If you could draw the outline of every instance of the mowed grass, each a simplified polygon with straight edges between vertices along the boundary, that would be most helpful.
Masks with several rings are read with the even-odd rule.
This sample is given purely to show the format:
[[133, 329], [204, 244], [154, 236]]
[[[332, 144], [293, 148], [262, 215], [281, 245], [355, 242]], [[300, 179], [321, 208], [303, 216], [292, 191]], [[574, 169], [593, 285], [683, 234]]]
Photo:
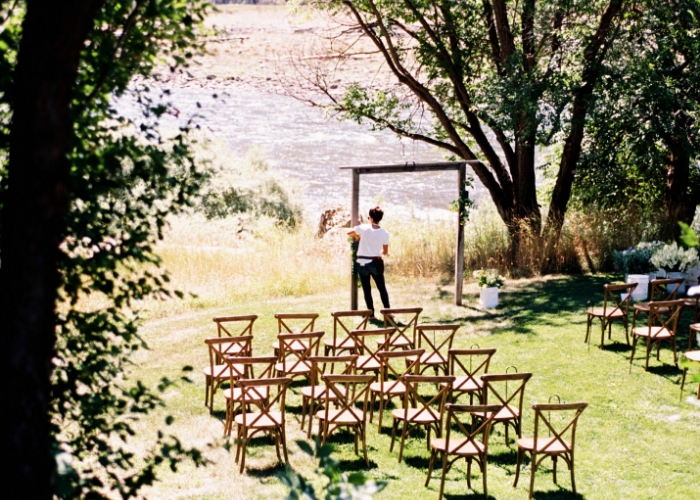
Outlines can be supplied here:
[[[700, 486], [697, 474], [700, 439], [700, 408], [692, 397], [697, 385], [687, 385], [682, 398], [679, 391], [680, 371], [672, 365], [672, 354], [665, 346], [661, 351], [661, 361], [651, 360], [649, 372], [645, 372], [640, 350], [630, 372], [629, 353], [622, 328], [616, 325], [604, 351], [598, 348], [601, 327], [595, 322], [591, 346], [584, 343], [587, 303], [602, 300], [602, 285], [617, 277], [600, 275], [509, 281], [501, 291], [501, 307], [486, 311], [477, 306], [478, 290], [473, 283], [465, 287], [465, 306], [453, 306], [452, 284], [433, 279], [400, 280], [390, 274], [388, 280], [393, 307], [423, 306], [422, 322], [459, 322], [462, 326], [455, 337], [454, 347], [496, 347], [490, 373], [503, 373], [510, 366], [533, 373], [524, 395], [524, 436], [534, 432], [534, 402], [547, 402], [554, 393], [566, 402], [587, 401], [589, 406], [580, 418], [576, 442], [576, 480], [579, 496], [571, 495], [569, 474], [563, 461], [558, 466], [559, 487], [552, 482], [551, 461], [546, 460], [536, 474], [534, 498], [643, 499], [697, 499]], [[160, 430], [176, 433], [184, 443], [202, 448], [212, 463], [202, 469], [186, 464], [176, 473], [163, 471], [163, 481], [145, 493], [148, 498], [248, 499], [285, 497], [286, 491], [276, 476], [285, 469], [277, 460], [273, 445], [265, 438], [256, 439], [250, 444], [245, 473], [240, 476], [235, 459], [235, 446], [228, 448], [223, 437], [224, 399], [218, 392], [213, 416], [204, 405], [204, 378], [200, 370], [209, 363], [204, 338], [217, 336], [213, 316], [254, 313], [260, 316], [254, 327], [254, 354], [270, 354], [276, 334], [275, 312], [319, 312], [318, 329], [332, 334], [331, 311], [348, 309], [349, 299], [346, 284], [326, 279], [320, 292], [315, 284], [306, 295], [269, 294], [257, 289], [247, 299], [244, 293], [235, 293], [230, 301], [205, 301], [205, 305], [161, 311], [143, 325], [142, 333], [152, 348], [139, 354], [131, 376], [153, 385], [162, 377], [178, 378], [184, 365], [193, 366], [192, 383], [169, 389], [165, 396], [167, 407], [141, 421], [133, 446], [138, 449]], [[438, 498], [439, 470], [434, 475], [429, 488], [424, 488], [429, 458], [424, 433], [416, 433], [408, 439], [402, 464], [397, 463], [397, 450], [390, 453], [391, 405], [384, 415], [382, 434], [377, 433], [376, 423], [368, 426], [368, 450], [371, 466], [365, 470], [364, 461], [355, 455], [351, 436], [342, 433], [332, 436], [336, 455], [345, 470], [364, 470], [373, 478], [390, 482], [377, 499]], [[495, 426], [490, 443], [488, 469], [489, 497], [500, 499], [526, 499], [528, 494], [529, 465], [524, 470], [517, 488], [512, 488], [517, 452], [511, 431], [509, 446], [504, 443], [503, 425]], [[323, 480], [314, 475], [315, 462], [301, 451], [294, 440], [306, 438], [300, 427], [302, 380], [295, 382], [288, 396], [288, 444], [291, 466], [321, 487]], [[483, 498], [479, 467], [472, 467], [472, 490], [467, 489], [465, 461], [458, 462], [446, 478], [445, 497], [449, 499]], [[689, 314], [683, 316], [679, 346], [682, 351], [686, 348]], [[176, 421], [166, 429], [164, 415], [174, 415]]]

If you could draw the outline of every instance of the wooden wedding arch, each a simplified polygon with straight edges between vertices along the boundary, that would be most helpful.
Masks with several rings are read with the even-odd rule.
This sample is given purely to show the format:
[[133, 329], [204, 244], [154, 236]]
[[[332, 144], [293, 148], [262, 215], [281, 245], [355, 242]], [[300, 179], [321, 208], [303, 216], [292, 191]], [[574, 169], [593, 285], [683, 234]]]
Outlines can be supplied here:
[[[464, 221], [462, 215], [465, 209], [465, 201], [468, 195], [465, 184], [466, 176], [466, 165], [473, 161], [466, 160], [455, 162], [419, 163], [391, 165], [378, 165], [344, 166], [340, 167], [341, 170], [350, 170], [352, 175], [351, 202], [351, 226], [353, 227], [359, 224], [359, 210], [360, 176], [364, 174], [378, 174], [447, 171], [457, 171], [458, 175], [457, 184], [458, 218], [455, 264], [455, 305], [462, 305], [462, 299], [464, 264]], [[353, 263], [351, 263], [351, 280], [350, 284], [351, 298], [351, 310], [358, 310], [358, 301], [357, 278]]]

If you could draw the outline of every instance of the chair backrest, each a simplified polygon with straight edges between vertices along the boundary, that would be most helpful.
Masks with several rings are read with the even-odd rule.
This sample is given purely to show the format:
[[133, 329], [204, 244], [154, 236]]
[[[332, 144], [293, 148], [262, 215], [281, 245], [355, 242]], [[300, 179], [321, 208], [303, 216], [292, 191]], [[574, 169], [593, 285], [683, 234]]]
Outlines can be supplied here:
[[[613, 314], [619, 310], [620, 311], [627, 315], [629, 310], [629, 306], [632, 297], [632, 293], [636, 288], [638, 284], [636, 283], [629, 283], [614, 285], [608, 284], [604, 285], [604, 315], [608, 315]], [[628, 294], [624, 299], [619, 298], [618, 294]]]
[[658, 279], [652, 280], [650, 284], [651, 286], [650, 301], [668, 301], [677, 299], [677, 294], [684, 280], [683, 278], [677, 278], [675, 279]]
[[[338, 339], [344, 340], [349, 338], [349, 335], [352, 330], [365, 330], [367, 327], [367, 323], [372, 314], [372, 310], [356, 310], [352, 311], [340, 311], [330, 312], [334, 319], [333, 326], [333, 341], [335, 346], [341, 348], [345, 347], [342, 342], [338, 345], [336, 343]], [[353, 346], [348, 341], [348, 346]]]
[[419, 307], [415, 308], [393, 308], [381, 309], [380, 312], [383, 316], [384, 324], [384, 328], [394, 328], [397, 330], [392, 337], [392, 341], [402, 338], [410, 342], [410, 345], [415, 345], [416, 327], [418, 324], [418, 318], [423, 309]]
[[383, 328], [385, 329], [367, 330], [354, 330], [350, 332], [350, 337], [355, 341], [357, 351], [363, 356], [358, 361], [357, 369], [361, 370], [373, 365], [378, 366], [381, 362], [378, 356], [378, 352], [384, 350], [395, 330], [394, 328]]
[[481, 375], [488, 373], [488, 368], [492, 357], [496, 351], [495, 347], [486, 349], [450, 349], [448, 352], [448, 373], [453, 376], [464, 375], [473, 382], [475, 386], [480, 386], [480, 379]]
[[278, 322], [278, 334], [287, 333], [309, 333], [314, 331], [315, 322], [319, 315], [316, 313], [278, 313], [274, 315]]
[[211, 338], [205, 339], [208, 349], [211, 369], [216, 365], [221, 363], [222, 358], [229, 356], [250, 356], [252, 353], [252, 334], [246, 336]]
[[318, 355], [319, 345], [325, 332], [312, 332], [308, 333], [278, 334], [279, 350], [279, 360], [282, 364], [282, 369], [286, 374], [302, 368], [309, 371], [311, 367], [310, 357]]
[[[436, 376], [406, 375], [403, 378], [406, 389], [404, 396], [404, 420], [407, 422], [426, 421], [426, 416], [430, 416], [435, 422], [441, 422], [447, 397], [452, 387], [455, 377], [451, 376]], [[415, 408], [419, 410], [409, 416], [409, 411], [412, 401], [415, 402]], [[426, 396], [421, 394], [421, 392], [432, 394], [432, 396]], [[426, 387], [430, 387], [428, 391], [420, 391]]]
[[[551, 453], [558, 449], [569, 451], [574, 449], [576, 425], [579, 417], [583, 411], [589, 404], [585, 402], [577, 403], [534, 404], [535, 418], [534, 438], [536, 443], [546, 442], [543, 448], [537, 447], [538, 453]], [[544, 437], [545, 432], [551, 440]], [[550, 414], [556, 412], [555, 418]], [[560, 418], [555, 420], [557, 414]]]
[[308, 359], [311, 364], [311, 368], [310, 385], [320, 385], [322, 376], [325, 372], [325, 368], [330, 364], [332, 374], [334, 371], [334, 367], [337, 363], [343, 367], [338, 374], [354, 374], [356, 370], [356, 365], [358, 356], [353, 354], [354, 355], [328, 356], [311, 356]]
[[[447, 418], [445, 436], [445, 449], [454, 454], [459, 454], [461, 450], [470, 448], [477, 449], [481, 449], [477, 442], [480, 441], [484, 447], [483, 452], [487, 454], [489, 436], [494, 417], [501, 408], [501, 405], [470, 405], [446, 404]], [[473, 420], [471, 415], [475, 413], [482, 413], [488, 417], [483, 419], [478, 426], [473, 426]], [[459, 430], [462, 436], [457, 440], [457, 445], [449, 445], [452, 438], [453, 428]], [[476, 438], [481, 434], [481, 439]], [[465, 420], [469, 421], [465, 425]]]
[[244, 357], [240, 356], [233, 357], [227, 356], [223, 358], [224, 363], [228, 366], [230, 383], [232, 388], [236, 384], [236, 380], [241, 379], [253, 379], [274, 378], [274, 367], [277, 360], [277, 356], [257, 356], [253, 357], [247, 356]]
[[439, 356], [446, 363], [448, 359], [448, 351], [451, 349], [455, 333], [460, 328], [460, 324], [421, 324], [416, 327], [416, 347], [425, 349], [427, 353]]
[[682, 298], [678, 300], [651, 302], [649, 304], [648, 332], [649, 337], [653, 338], [663, 334], [666, 331], [672, 335], [676, 335], [679, 319], [685, 302]]
[[[413, 374], [414, 375], [419, 373], [421, 356], [425, 353], [425, 349], [416, 349], [412, 350], [382, 351], [377, 352], [381, 364], [380, 373], [380, 381], [383, 382], [383, 389], [386, 393], [392, 390], [403, 381], [404, 376]], [[392, 362], [399, 362], [399, 367], [395, 366]]]
[[[497, 374], [485, 374], [481, 376], [484, 386], [484, 404], [488, 404], [490, 399], [492, 404], [500, 405], [505, 411], [505, 416], [511, 418], [515, 418], [522, 414], [522, 407], [525, 387], [528, 380], [532, 377], [532, 373], [526, 372], [521, 373]], [[513, 410], [517, 407], [517, 412]]]
[[[322, 376], [322, 378], [326, 386], [325, 397], [325, 418], [328, 423], [332, 425], [341, 420], [346, 421], [348, 415], [352, 415], [353, 419], [357, 422], [365, 422], [369, 397], [369, 392], [370, 384], [376, 380], [375, 375], [359, 375], [327, 374]], [[335, 405], [334, 413], [330, 414], [331, 408]]]
[[[254, 405], [261, 411], [252, 413], [244, 411], [242, 413], [243, 426], [254, 426], [258, 423], [267, 419], [275, 421], [283, 427], [285, 420], [285, 399], [287, 390], [293, 379], [286, 377], [279, 377], [277, 378], [251, 379], [241, 379], [237, 381], [237, 385], [241, 388], [242, 408], [246, 408], [250, 405]], [[275, 411], [280, 415], [281, 420], [272, 416], [272, 412]]]
[[236, 316], [213, 317], [213, 321], [217, 324], [217, 332], [219, 338], [225, 335], [230, 337], [237, 336], [253, 335], [253, 325], [259, 316], [256, 315], [240, 315]]

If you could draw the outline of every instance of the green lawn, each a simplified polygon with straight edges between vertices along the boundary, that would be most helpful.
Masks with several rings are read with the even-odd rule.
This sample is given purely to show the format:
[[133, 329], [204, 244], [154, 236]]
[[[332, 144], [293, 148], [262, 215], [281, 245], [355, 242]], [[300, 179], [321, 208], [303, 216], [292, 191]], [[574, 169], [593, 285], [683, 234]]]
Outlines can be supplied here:
[[[602, 301], [602, 286], [615, 276], [576, 276], [510, 282], [501, 291], [501, 307], [487, 312], [478, 307], [475, 285], [466, 286], [465, 307], [452, 306], [451, 285], [425, 281], [390, 286], [394, 307], [423, 306], [422, 322], [451, 321], [462, 323], [453, 347], [496, 347], [490, 373], [503, 373], [509, 365], [534, 374], [525, 391], [524, 435], [531, 435], [534, 423], [533, 402], [546, 402], [555, 393], [565, 402], [586, 401], [590, 404], [580, 418], [576, 446], [576, 480], [579, 497], [591, 499], [689, 499], [699, 497], [698, 452], [700, 441], [700, 407], [689, 398], [698, 387], [689, 384], [680, 399], [680, 371], [673, 366], [671, 351], [663, 347], [660, 362], [652, 359], [648, 373], [643, 370], [644, 358], [638, 357], [629, 371], [629, 351], [621, 326], [613, 327], [613, 339], [604, 350], [598, 349], [600, 326], [595, 323], [591, 346], [585, 345], [586, 304]], [[239, 475], [233, 452], [228, 450], [222, 437], [224, 398], [218, 393], [213, 417], [204, 406], [204, 378], [200, 370], [209, 362], [203, 339], [216, 335], [212, 316], [255, 313], [260, 316], [254, 327], [254, 354], [270, 354], [276, 333], [275, 312], [320, 312], [319, 328], [331, 334], [331, 311], [348, 308], [346, 287], [313, 296], [233, 303], [226, 307], [175, 313], [147, 321], [142, 331], [152, 350], [141, 353], [132, 376], [154, 384], [161, 376], [178, 377], [182, 365], [194, 366], [193, 384], [181, 386], [166, 393], [167, 409], [138, 424], [143, 433], [133, 445], [137, 448], [160, 428], [166, 413], [176, 417], [171, 429], [186, 443], [202, 447], [213, 463], [205, 468], [184, 467], [176, 474], [164, 472], [164, 481], [145, 493], [148, 498], [282, 498], [287, 492], [276, 477], [285, 468], [277, 463], [274, 447], [265, 439], [255, 440], [250, 446], [245, 475]], [[417, 434], [408, 439], [403, 463], [397, 464], [397, 452], [389, 453], [391, 418], [387, 409], [381, 435], [373, 424], [368, 430], [369, 476], [390, 482], [378, 499], [437, 498], [439, 474], [435, 474], [429, 489], [424, 487], [429, 457], [423, 436]], [[512, 432], [510, 446], [504, 445], [503, 426], [496, 426], [490, 442], [488, 469], [489, 496], [500, 499], [525, 499], [528, 493], [529, 467], [525, 468], [517, 488], [512, 488], [516, 455]], [[307, 477], [313, 477], [314, 463], [293, 441], [306, 437], [299, 428], [302, 381], [295, 382], [288, 397], [288, 435], [291, 466]], [[571, 498], [569, 473], [561, 462], [558, 475], [560, 488], [552, 483], [551, 461], [545, 461], [535, 480], [535, 499]], [[466, 488], [466, 464], [462, 461], [448, 475], [445, 488], [446, 498], [484, 498], [477, 466], [472, 469], [474, 491]], [[364, 469], [364, 461], [355, 455], [351, 438], [340, 434], [333, 438], [337, 456], [347, 470]], [[681, 322], [679, 348], [686, 349], [689, 315], [686, 311]]]

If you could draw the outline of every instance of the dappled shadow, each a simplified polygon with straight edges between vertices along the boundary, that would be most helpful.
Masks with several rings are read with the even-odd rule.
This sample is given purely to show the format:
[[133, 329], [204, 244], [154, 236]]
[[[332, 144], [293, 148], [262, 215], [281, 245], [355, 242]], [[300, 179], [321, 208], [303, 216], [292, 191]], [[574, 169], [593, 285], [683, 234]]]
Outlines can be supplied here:
[[[448, 500], [483, 500], [484, 496], [483, 492], [478, 490], [474, 490], [474, 492], [467, 493], [463, 494], [452, 494], [445, 492], [443, 497]], [[492, 500], [490, 499], [496, 500], [492, 495], [488, 495], [487, 499]], [[481, 484], [481, 478], [477, 478], [479, 482], [479, 487]], [[474, 478], [471, 485], [476, 486]], [[465, 479], [464, 489], [467, 488]]]
[[488, 463], [500, 466], [510, 465], [515, 466], [517, 462], [517, 451], [514, 449], [506, 452], [491, 455], [490, 453], [488, 457]]
[[[343, 472], [364, 471], [378, 468], [378, 464], [370, 458], [369, 461], [369, 466], [366, 465], [363, 455], [352, 459], [340, 459], [338, 460], [340, 468]], [[362, 451], [360, 448], [360, 454]]]
[[537, 500], [580, 500], [586, 498], [579, 493], [574, 494], [572, 491], [563, 489], [556, 491], [541, 492], [533, 491], [533, 498]]
[[613, 341], [613, 342], [604, 345], [603, 350], [611, 352], [620, 353], [631, 352], [631, 346], [624, 343], [617, 342]]
[[276, 465], [267, 467], [259, 468], [252, 468], [246, 465], [244, 472], [251, 477], [260, 478], [266, 478], [275, 477], [279, 475], [284, 473], [286, 469], [284, 463], [278, 462]]
[[655, 365], [651, 365], [652, 361], [658, 363], [655, 358], [650, 360], [650, 364], [648, 372], [653, 374], [662, 376], [670, 380], [672, 378], [675, 380], [676, 377], [680, 377], [682, 374], [682, 370], [671, 364]]
[[[405, 463], [409, 466], [417, 469], [426, 470], [428, 469], [430, 460], [428, 457], [420, 456], [407, 456], [404, 449], [404, 455], [402, 458]], [[440, 468], [439, 467], [440, 462], [439, 458], [436, 458], [436, 467]]]

